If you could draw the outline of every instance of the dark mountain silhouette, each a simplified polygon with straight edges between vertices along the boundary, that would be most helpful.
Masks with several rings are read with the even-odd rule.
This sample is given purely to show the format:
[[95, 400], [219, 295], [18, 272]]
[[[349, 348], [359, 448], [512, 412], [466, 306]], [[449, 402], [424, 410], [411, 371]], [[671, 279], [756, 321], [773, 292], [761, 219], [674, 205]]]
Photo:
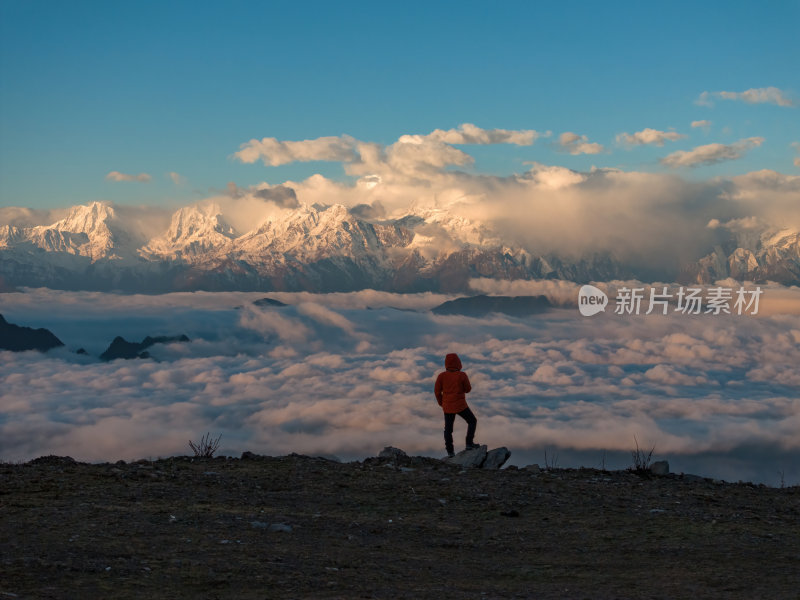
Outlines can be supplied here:
[[270, 298], [266, 297], [261, 299], [253, 301], [253, 305], [261, 307], [283, 307], [287, 306], [287, 304], [277, 300]]
[[191, 340], [185, 335], [171, 337], [167, 336], [152, 337], [148, 336], [140, 343], [133, 342], [129, 342], [120, 336], [116, 337], [105, 351], [100, 356], [101, 360], [109, 361], [121, 358], [125, 359], [142, 358], [149, 358], [150, 354], [145, 350], [155, 344], [179, 342], [188, 342]]
[[514, 296], [516, 297], [479, 295], [471, 297], [460, 298], [446, 302], [432, 309], [433, 313], [443, 315], [462, 315], [476, 317], [482, 317], [491, 313], [500, 313], [518, 317], [523, 317], [541, 313], [547, 311], [552, 305], [545, 296]]
[[9, 323], [0, 314], [0, 349], [15, 351], [37, 350], [43, 352], [56, 347], [65, 345], [49, 330], [43, 328], [35, 329], [28, 327], [20, 326]]

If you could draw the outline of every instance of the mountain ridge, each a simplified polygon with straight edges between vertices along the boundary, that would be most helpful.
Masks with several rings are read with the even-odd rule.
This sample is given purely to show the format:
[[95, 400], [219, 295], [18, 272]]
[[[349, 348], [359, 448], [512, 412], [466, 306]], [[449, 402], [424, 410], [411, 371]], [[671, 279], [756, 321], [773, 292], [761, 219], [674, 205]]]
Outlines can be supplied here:
[[[369, 219], [340, 204], [286, 206], [253, 223], [249, 231], [236, 231], [217, 202], [206, 201], [175, 210], [166, 229], [153, 234], [132, 216], [108, 203], [97, 202], [71, 208], [65, 217], [49, 225], [20, 226], [0, 223], [0, 278], [8, 289], [18, 286], [153, 292], [201, 290], [345, 292], [369, 288], [398, 292], [466, 292], [472, 277], [503, 279], [563, 279], [581, 283], [614, 279], [648, 278], [609, 252], [593, 252], [580, 256], [535, 252], [521, 244], [506, 240], [490, 224], [469, 219], [440, 208], [419, 209], [391, 219]], [[729, 233], [703, 257], [682, 266], [676, 280], [685, 283], [709, 283], [726, 277], [791, 284], [800, 284], [800, 232], [772, 228], [760, 232]]]

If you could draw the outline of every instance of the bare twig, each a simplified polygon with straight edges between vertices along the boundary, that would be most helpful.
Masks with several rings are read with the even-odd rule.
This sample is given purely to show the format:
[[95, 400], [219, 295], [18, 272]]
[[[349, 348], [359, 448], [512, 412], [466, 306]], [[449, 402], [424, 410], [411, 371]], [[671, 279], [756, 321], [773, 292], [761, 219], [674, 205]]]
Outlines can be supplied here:
[[194, 451], [195, 457], [208, 458], [212, 458], [218, 448], [221, 437], [221, 435], [214, 440], [210, 438], [210, 433], [208, 433], [200, 439], [199, 445], [190, 440], [189, 444], [193, 451]]
[[633, 462], [631, 470], [638, 472], [643, 472], [649, 470], [651, 461], [655, 449], [655, 445], [648, 451], [639, 448], [637, 437], [634, 434], [635, 446], [635, 450], [631, 451]]
[[546, 448], [544, 452], [544, 456], [545, 468], [548, 470], [556, 469], [558, 466], [558, 453], [554, 449], [549, 457]]

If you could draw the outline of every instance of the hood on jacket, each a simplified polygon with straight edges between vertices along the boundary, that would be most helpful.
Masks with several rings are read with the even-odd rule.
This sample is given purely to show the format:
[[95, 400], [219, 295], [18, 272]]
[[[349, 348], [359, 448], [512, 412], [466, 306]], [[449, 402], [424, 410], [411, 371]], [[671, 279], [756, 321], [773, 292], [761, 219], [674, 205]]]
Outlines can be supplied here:
[[445, 365], [446, 369], [451, 370], [461, 370], [462, 366], [460, 359], [456, 353], [448, 353], [445, 358]]

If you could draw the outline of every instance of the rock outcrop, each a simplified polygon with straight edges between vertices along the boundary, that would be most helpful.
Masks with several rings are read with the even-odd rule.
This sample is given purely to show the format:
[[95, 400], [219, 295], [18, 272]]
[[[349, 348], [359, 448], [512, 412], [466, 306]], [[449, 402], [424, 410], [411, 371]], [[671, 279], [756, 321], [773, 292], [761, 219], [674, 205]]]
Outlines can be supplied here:
[[277, 300], [267, 297], [256, 300], [252, 302], [252, 304], [259, 307], [283, 307], [288, 306], [287, 304]]
[[185, 335], [167, 337], [169, 336], [152, 337], [148, 336], [141, 342], [129, 342], [120, 336], [117, 336], [106, 350], [99, 356], [103, 360], [108, 361], [120, 358], [126, 359], [141, 358], [149, 358], [149, 353], [145, 350], [155, 344], [173, 343], [176, 342], [188, 342], [191, 340]]
[[551, 308], [551, 304], [546, 296], [520, 296], [516, 297], [479, 295], [471, 297], [458, 298], [454, 300], [447, 301], [431, 310], [434, 314], [449, 315], [462, 315], [476, 317], [483, 317], [491, 313], [499, 313], [517, 317], [525, 317], [542, 313]]
[[1, 314], [0, 317], [0, 350], [7, 350], [18, 352], [30, 350], [36, 350], [44, 352], [50, 349], [65, 345], [53, 333], [48, 330], [43, 328], [35, 329], [8, 323]]

